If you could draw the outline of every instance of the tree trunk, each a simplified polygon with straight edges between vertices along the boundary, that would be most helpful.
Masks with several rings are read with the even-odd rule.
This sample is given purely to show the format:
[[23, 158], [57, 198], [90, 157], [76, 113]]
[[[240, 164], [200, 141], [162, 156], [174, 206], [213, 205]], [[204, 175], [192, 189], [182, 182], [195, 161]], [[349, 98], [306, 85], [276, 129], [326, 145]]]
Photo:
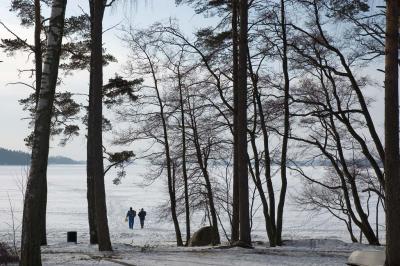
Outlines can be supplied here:
[[[347, 204], [347, 207], [355, 223], [361, 230], [364, 234], [368, 240], [370, 244], [375, 245], [379, 245], [379, 241], [376, 237], [373, 230], [369, 223], [368, 216], [364, 211], [359, 195], [356, 182], [354, 177], [350, 172], [348, 168], [343, 149], [342, 142], [340, 135], [336, 127], [333, 114], [330, 112], [329, 118], [331, 131], [336, 141], [336, 146], [338, 155], [339, 155], [341, 167], [344, 175], [348, 180], [343, 181], [342, 189], [347, 203], [350, 199], [347, 194], [348, 186], [349, 184], [350, 188], [354, 206], [360, 218], [361, 222], [356, 218], [351, 210], [351, 204]], [[329, 109], [333, 111], [333, 107], [330, 104], [328, 98], [327, 100]], [[326, 94], [328, 91], [323, 81], [322, 84]], [[329, 98], [327, 93], [325, 97]]]
[[[260, 119], [260, 125], [262, 133], [263, 138], [264, 158], [264, 172], [267, 188], [269, 204], [269, 208], [269, 213], [264, 215], [266, 219], [266, 226], [269, 227], [268, 234], [269, 239], [269, 243], [271, 247], [275, 247], [277, 245], [276, 240], [277, 231], [275, 219], [275, 194], [272, 181], [271, 166], [271, 160], [269, 146], [269, 134], [264, 113], [263, 106], [261, 99], [261, 95], [259, 91], [258, 85], [258, 81], [256, 75], [253, 71], [252, 64], [249, 56], [248, 57], [249, 67], [249, 71], [252, 79], [254, 95], [254, 101], [258, 105], [254, 106], [255, 113], [259, 115]], [[268, 205], [264, 205], [262, 209], [266, 210], [268, 209]], [[248, 56], [250, 54], [249, 49], [247, 46]], [[267, 217], [269, 217], [269, 222], [267, 221]], [[260, 193], [260, 189], [263, 191], [261, 187], [259, 190]]]
[[87, 137], [92, 139], [89, 143], [93, 146], [87, 148], [89, 149], [93, 160], [93, 164], [88, 168], [92, 170], [94, 184], [95, 204], [95, 213], [99, 251], [111, 251], [112, 249], [109, 231], [107, 213], [106, 198], [104, 180], [103, 150], [102, 141], [102, 98], [103, 76], [103, 71], [102, 22], [106, 1], [102, 0], [91, 0], [91, 18], [92, 22], [91, 35], [91, 74], [92, 76], [90, 88], [92, 91], [89, 101], [88, 128], [91, 128], [90, 135]]
[[[95, 191], [94, 182], [93, 171], [91, 167], [90, 166], [94, 164], [93, 161], [92, 156], [88, 155], [87, 158], [87, 189], [88, 211], [88, 218], [89, 228], [90, 244], [98, 244], [97, 233], [96, 217], [95, 212]], [[94, 144], [89, 144], [89, 138], [88, 140], [88, 146], [92, 145]]]
[[[95, 204], [95, 197], [94, 176], [94, 172], [93, 168], [95, 167], [95, 160], [92, 153], [93, 142], [91, 137], [88, 137], [93, 135], [92, 131], [93, 131], [92, 127], [88, 127], [87, 150], [87, 190], [88, 212], [89, 233], [90, 239], [90, 244], [98, 244], [97, 231], [96, 219]], [[89, 98], [89, 102], [91, 102], [93, 97], [92, 95], [93, 91], [92, 86], [92, 72], [90, 72]]]
[[[93, 170], [96, 165], [95, 159], [93, 153], [92, 147], [94, 146], [92, 138], [93, 132], [93, 126], [88, 126], [93, 123], [88, 121], [87, 148], [87, 190], [88, 212], [89, 233], [90, 239], [90, 244], [97, 244], [98, 242], [96, 221], [95, 202], [94, 170]], [[93, 105], [93, 71], [90, 71], [89, 76], [89, 108]], [[93, 1], [89, 1], [90, 7], [90, 13], [93, 14], [94, 10]], [[90, 19], [91, 28], [93, 28], [93, 18]], [[91, 66], [94, 65], [93, 61], [93, 57], [91, 57]], [[88, 120], [92, 118], [92, 116], [88, 114]], [[90, 109], [87, 111], [91, 113]]]
[[44, 229], [41, 227], [44, 214], [43, 209], [43, 188], [46, 182], [46, 176], [48, 159], [50, 132], [51, 118], [55, 92], [57, 82], [59, 61], [60, 57], [66, 5], [67, 0], [54, 0], [52, 5], [46, 55], [44, 62], [40, 93], [35, 116], [35, 123], [33, 144], [30, 170], [26, 189], [24, 206], [21, 241], [21, 266], [41, 266], [41, 255], [40, 246]]
[[166, 118], [164, 112], [164, 104], [162, 99], [160, 93], [158, 85], [158, 80], [156, 76], [156, 71], [150, 56], [144, 47], [137, 45], [141, 50], [146, 58], [149, 68], [150, 68], [157, 100], [158, 105], [160, 113], [160, 117], [162, 125], [165, 155], [165, 160], [167, 167], [167, 172], [168, 190], [170, 199], [171, 209], [171, 214], [174, 225], [176, 236], [177, 246], [183, 246], [183, 243], [179, 223], [176, 211], [176, 198], [175, 191], [173, 183], [172, 167], [172, 160], [170, 154], [170, 150], [169, 141]]
[[46, 219], [47, 199], [47, 173], [45, 173], [42, 186], [41, 205], [43, 216], [41, 216], [41, 226], [40, 224], [42, 234], [41, 237], [41, 246], [43, 246], [47, 245], [46, 226]]
[[215, 238], [213, 238], [212, 244], [215, 245], [220, 244], [220, 240], [218, 227], [218, 223], [214, 200], [210, 179], [208, 171], [206, 164], [206, 158], [202, 155], [201, 148], [199, 141], [199, 139], [196, 120], [192, 111], [190, 115], [192, 125], [193, 135], [193, 141], [195, 146], [197, 161], [202, 172], [205, 182], [205, 184], [207, 191], [208, 206], [210, 207], [209, 212], [211, 215], [212, 226], [214, 231]]
[[386, 265], [391, 266], [400, 265], [400, 229], [399, 225], [400, 221], [400, 182], [399, 169], [400, 165], [399, 154], [399, 130], [398, 73], [399, 27], [399, 0], [386, 0], [386, 25], [385, 64], [385, 171], [386, 187], [385, 186], [386, 197]]
[[164, 106], [159, 90], [158, 85], [158, 81], [156, 77], [156, 73], [151, 60], [149, 56], [144, 49], [142, 50], [145, 54], [150, 66], [151, 71], [157, 98], [160, 110], [160, 114], [162, 125], [164, 142], [164, 146], [166, 159], [167, 168], [168, 188], [170, 198], [171, 210], [171, 214], [174, 225], [176, 236], [177, 246], [183, 246], [183, 243], [179, 223], [176, 211], [176, 198], [175, 191], [173, 183], [172, 167], [172, 160], [170, 154], [169, 138], [168, 137], [167, 123], [164, 112]]
[[[42, 70], [42, 56], [41, 31], [42, 27], [41, 22], [41, 9], [40, 0], [34, 0], [35, 14], [35, 24], [34, 39], [35, 47], [34, 45], [35, 55], [35, 108], [36, 110], [39, 99], [39, 94], [41, 86]], [[43, 207], [42, 213], [46, 214], [47, 200], [47, 178], [45, 175], [44, 179], [42, 194], [42, 209]], [[41, 227], [43, 228], [42, 233], [41, 245], [47, 245], [46, 228], [46, 216], [47, 215], [43, 215], [41, 223]]]
[[348, 221], [346, 222], [346, 226], [350, 235], [351, 239], [353, 243], [358, 243], [357, 239], [354, 234], [352, 227], [352, 221], [350, 215], [348, 215]]
[[276, 242], [278, 246], [282, 245], [282, 235], [283, 213], [286, 195], [287, 185], [286, 165], [287, 159], [287, 155], [289, 132], [290, 128], [289, 117], [289, 77], [287, 51], [286, 25], [285, 12], [285, 0], [281, 0], [281, 19], [282, 41], [283, 45], [282, 58], [282, 64], [284, 76], [284, 131], [282, 143], [281, 160], [280, 166], [281, 170], [281, 188], [278, 206], [277, 212], [276, 233]]
[[236, 243], [239, 239], [239, 185], [237, 147], [237, 119], [238, 83], [238, 4], [237, 0], [232, 0], [232, 56], [233, 64], [232, 62], [233, 69], [232, 73], [233, 87], [233, 96], [234, 100], [233, 109], [233, 145], [233, 179], [232, 212], [231, 239], [231, 243]]
[[238, 167], [237, 169], [239, 177], [239, 208], [240, 212], [239, 219], [240, 220], [239, 245], [244, 246], [251, 246], [250, 226], [249, 215], [249, 203], [248, 180], [247, 155], [247, 66], [247, 55], [248, 33], [248, 0], [239, 0], [239, 18], [240, 29], [239, 33], [238, 66], [238, 92], [237, 121], [236, 119], [237, 125], [236, 129], [237, 133], [237, 141]]
[[168, 189], [170, 198], [171, 208], [171, 214], [174, 225], [176, 236], [177, 246], [183, 246], [183, 243], [177, 215], [176, 210], [176, 198], [174, 186], [173, 181], [174, 183], [172, 172], [172, 161], [170, 155], [170, 151], [168, 137], [167, 128], [161, 98], [157, 88], [157, 95], [159, 102], [161, 112], [160, 113], [162, 121], [162, 125], [164, 134], [164, 145], [166, 157], [167, 171], [168, 185]]
[[[256, 142], [256, 139], [254, 131], [250, 134], [251, 146], [253, 151], [254, 157], [254, 171], [252, 171], [250, 159], [249, 157], [248, 162], [250, 168], [250, 172], [254, 183], [258, 191], [263, 208], [263, 212], [265, 221], [266, 230], [269, 241], [270, 246], [272, 247], [276, 246], [275, 239], [275, 232], [276, 228], [270, 216], [269, 211], [268, 203], [265, 194], [262, 184], [260, 170], [260, 159], [258, 153]], [[256, 103], [254, 103], [255, 114], [257, 112], [256, 107]]]
[[[331, 104], [329, 96], [329, 91], [324, 81], [323, 77], [321, 77], [321, 84], [323, 89], [324, 89], [327, 105], [329, 112], [329, 127], [326, 132], [330, 132], [335, 140], [336, 144], [337, 153], [339, 157], [341, 167], [339, 167], [335, 161], [331, 159], [332, 164], [336, 168], [341, 180], [342, 184], [342, 189], [348, 211], [350, 216], [366, 237], [371, 245], [379, 245], [379, 240], [375, 235], [370, 224], [368, 219], [368, 215], [364, 211], [360, 199], [355, 178], [350, 172], [348, 168], [348, 164], [345, 158], [345, 155], [340, 134], [336, 126], [334, 118], [333, 106]], [[356, 217], [352, 209], [353, 204], [360, 219], [360, 220]], [[353, 202], [354, 203], [350, 203], [350, 198], [349, 194], [348, 189], [350, 189]], [[331, 80], [335, 92], [335, 83]]]
[[35, 50], [35, 79], [36, 77], [35, 84], [35, 100], [36, 108], [38, 103], [39, 98], [39, 94], [41, 86], [42, 70], [42, 59], [43, 53], [42, 55], [41, 33], [42, 26], [41, 23], [41, 9], [40, 0], [35, 0], [34, 4], [35, 6], [35, 30], [34, 34]]
[[189, 204], [188, 181], [187, 169], [186, 158], [186, 135], [185, 120], [184, 103], [183, 98], [181, 76], [179, 66], [178, 69], [178, 83], [179, 90], [181, 118], [182, 130], [181, 129], [182, 137], [182, 168], [184, 183], [185, 210], [186, 224], [186, 246], [188, 246], [190, 238], [191, 233], [190, 232], [190, 209]]

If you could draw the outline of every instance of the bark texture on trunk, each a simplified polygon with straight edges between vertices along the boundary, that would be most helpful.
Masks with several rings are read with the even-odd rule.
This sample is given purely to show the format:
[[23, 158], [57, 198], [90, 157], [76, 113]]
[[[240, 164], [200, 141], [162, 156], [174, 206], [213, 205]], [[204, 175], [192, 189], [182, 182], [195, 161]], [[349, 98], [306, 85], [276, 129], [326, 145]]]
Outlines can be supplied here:
[[398, 81], [399, 33], [399, 6], [400, 4], [398, 0], [386, 0], [386, 23], [385, 66], [385, 175], [386, 209], [386, 265], [391, 266], [400, 265], [400, 196], [400, 182], [399, 169], [400, 165], [399, 150], [399, 122]]
[[43, 178], [43, 181], [41, 194], [41, 209], [42, 207], [41, 213], [43, 213], [43, 215], [41, 217], [41, 226], [40, 224], [42, 234], [41, 237], [41, 246], [43, 246], [47, 245], [46, 223], [46, 219], [47, 199], [47, 170]]
[[[92, 148], [94, 144], [93, 143], [92, 138], [88, 137], [87, 140], [87, 168], [86, 166], [87, 174], [87, 190], [88, 212], [89, 233], [90, 239], [90, 244], [98, 244], [97, 231], [96, 219], [95, 202], [95, 195], [94, 176], [94, 172], [93, 168], [95, 167], [95, 157], [94, 159]], [[92, 97], [92, 73], [90, 73], [89, 102], [91, 101]], [[92, 127], [88, 127], [88, 136], [91, 136], [93, 131]]]
[[93, 177], [95, 200], [95, 212], [98, 246], [100, 251], [111, 251], [112, 249], [108, 224], [106, 200], [104, 181], [103, 148], [102, 143], [102, 99], [103, 77], [103, 62], [102, 25], [103, 17], [106, 1], [102, 0], [91, 0], [91, 18], [92, 22], [91, 35], [91, 75], [92, 75], [90, 88], [91, 90], [91, 97], [89, 101], [88, 128], [91, 128], [90, 135], [88, 131], [88, 138], [91, 138], [91, 147], [88, 147], [88, 152], [92, 157], [93, 161], [91, 161], [92, 166], [87, 167], [91, 170], [92, 176], [88, 180]]
[[42, 27], [41, 22], [41, 9], [40, 0], [35, 0], [34, 4], [35, 6], [35, 30], [34, 34], [35, 50], [35, 79], [36, 77], [35, 84], [35, 100], [36, 108], [38, 103], [39, 98], [39, 94], [41, 86], [42, 70], [42, 58], [41, 35], [41, 31]]
[[[89, 234], [91, 244], [98, 244], [97, 231], [96, 219], [95, 202], [95, 197], [94, 174], [94, 168], [96, 165], [92, 147], [95, 146], [91, 137], [88, 137], [93, 135], [93, 128], [88, 120], [87, 154], [87, 168], [86, 166], [87, 174], [87, 190], [88, 212]], [[92, 105], [93, 93], [93, 73], [94, 72], [90, 71], [89, 84], [89, 109]], [[90, 13], [93, 14], [94, 12], [94, 5], [93, 1], [90, 1]], [[91, 28], [93, 28], [93, 19], [90, 19]], [[94, 65], [93, 61], [93, 57], [91, 57], [91, 66]], [[88, 115], [88, 119], [92, 119], [92, 115]]]
[[23, 216], [21, 244], [21, 266], [41, 266], [41, 256], [40, 245], [42, 240], [43, 230], [42, 225], [44, 213], [43, 192], [43, 188], [46, 184], [46, 177], [48, 158], [50, 131], [51, 118], [58, 73], [58, 69], [60, 56], [65, 14], [67, 0], [54, 0], [52, 5], [47, 46], [47, 50], [44, 62], [40, 93], [36, 111], [35, 120], [34, 136], [31, 160], [31, 165], [26, 189]]
[[[42, 55], [41, 32], [42, 28], [41, 21], [41, 9], [40, 0], [34, 0], [35, 14], [35, 22], [34, 39], [35, 47], [34, 45], [35, 61], [35, 108], [36, 110], [39, 99], [39, 95], [41, 87], [42, 71], [42, 65], [43, 61], [42, 59], [43, 53]], [[47, 178], [45, 175], [45, 179], [43, 184], [42, 197], [42, 208], [43, 208], [42, 212], [46, 214], [47, 202]], [[43, 228], [42, 233], [41, 245], [47, 245], [46, 228], [46, 215], [43, 215], [41, 222], [41, 227]]]
[[239, 217], [240, 223], [239, 239], [240, 245], [247, 246], [251, 246], [249, 211], [248, 173], [247, 160], [247, 63], [248, 23], [248, 0], [239, 0], [239, 22], [240, 28], [239, 32], [238, 67], [238, 87], [237, 124], [237, 139], [238, 167], [237, 169], [239, 177], [239, 207], [240, 213]]
[[232, 207], [232, 214], [231, 237], [231, 243], [236, 243], [239, 239], [239, 186], [237, 144], [238, 143], [237, 136], [237, 112], [238, 90], [238, 4], [237, 0], [232, 0], [232, 58], [233, 62], [232, 63], [233, 69], [232, 73], [233, 87], [233, 96], [234, 100], [233, 109], [233, 150], [233, 184]]

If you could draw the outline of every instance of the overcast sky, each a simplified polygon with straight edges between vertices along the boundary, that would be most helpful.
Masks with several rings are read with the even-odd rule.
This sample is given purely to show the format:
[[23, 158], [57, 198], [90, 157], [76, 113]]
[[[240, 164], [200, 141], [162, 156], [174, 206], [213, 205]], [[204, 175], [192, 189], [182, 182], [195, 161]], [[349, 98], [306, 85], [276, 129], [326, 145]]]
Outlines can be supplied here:
[[[118, 38], [121, 34], [119, 30], [122, 25], [133, 25], [137, 27], [146, 27], [157, 21], [166, 21], [170, 18], [178, 19], [184, 32], [188, 34], [212, 21], [212, 19], [206, 19], [202, 16], [195, 15], [192, 8], [183, 6], [176, 7], [175, 0], [138, 0], [136, 5], [120, 4], [116, 7], [105, 10], [104, 29], [119, 25], [104, 34], [104, 42], [106, 49], [118, 59], [118, 63], [112, 64], [104, 68], [104, 81], [113, 76], [115, 72], [120, 72], [128, 51], [123, 46]], [[26, 82], [31, 84], [34, 80], [26, 74], [19, 75], [18, 69], [32, 68], [32, 55], [29, 59], [26, 54], [16, 54], [9, 58], [1, 51], [0, 56], [0, 78], [0, 123], [1, 127], [0, 146], [9, 149], [28, 151], [24, 144], [23, 139], [29, 134], [28, 121], [24, 119], [27, 115], [18, 104], [18, 100], [27, 96], [30, 92], [29, 88], [19, 85], [9, 85], [13, 82]], [[51, 143], [50, 155], [64, 155], [76, 159], [85, 160], [86, 154], [86, 142], [84, 136], [85, 132], [81, 130], [81, 136], [76, 138], [64, 147], [58, 147], [58, 140]], [[33, 37], [33, 29], [22, 28], [14, 13], [9, 12], [10, 0], [0, 0], [0, 20], [19, 35], [32, 43]], [[66, 90], [79, 93], [87, 93], [88, 87], [88, 71], [74, 72], [72, 76], [63, 77], [63, 85], [56, 90]], [[67, 15], [78, 15], [82, 13], [82, 9], [87, 10], [87, 1], [79, 0], [68, 0], [67, 9]], [[12, 37], [0, 24], [0, 38], [10, 38]], [[107, 142], [107, 135], [104, 140]], [[130, 2], [121, 0], [120, 2]]]

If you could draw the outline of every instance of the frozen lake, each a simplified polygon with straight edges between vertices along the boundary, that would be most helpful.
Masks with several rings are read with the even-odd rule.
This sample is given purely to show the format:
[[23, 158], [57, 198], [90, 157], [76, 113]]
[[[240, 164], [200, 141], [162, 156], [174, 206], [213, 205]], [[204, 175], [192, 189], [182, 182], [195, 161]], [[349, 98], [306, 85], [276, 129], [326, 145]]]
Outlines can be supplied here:
[[[168, 200], [168, 194], [163, 181], [158, 181], [149, 186], [142, 186], [142, 174], [145, 168], [140, 165], [132, 165], [127, 170], [127, 175], [119, 186], [112, 183], [115, 172], [106, 175], [106, 186], [109, 226], [113, 243], [122, 243], [138, 245], [174, 244], [175, 236], [173, 225], [169, 220], [159, 221], [157, 207]], [[50, 165], [48, 171], [48, 190], [47, 225], [48, 241], [50, 245], [65, 241], [67, 231], [77, 231], [79, 243], [88, 243], [87, 203], [86, 196], [86, 165]], [[301, 211], [297, 205], [293, 204], [291, 196], [301, 189], [301, 181], [289, 171], [289, 185], [287, 203], [285, 209], [283, 238], [289, 240], [297, 239], [322, 238], [336, 239], [348, 242], [350, 241], [344, 224], [326, 213], [317, 215], [307, 211]], [[20, 182], [26, 171], [23, 166], [0, 166], [0, 180], [1, 184], [0, 191], [0, 241], [8, 241], [12, 240], [11, 213], [10, 203], [14, 211], [16, 226], [20, 226], [22, 211], [22, 196]], [[127, 211], [130, 206], [137, 210], [143, 207], [147, 212], [146, 227], [143, 231], [139, 229], [138, 221], [135, 221], [134, 231], [129, 231], [127, 224], [124, 220]], [[265, 229], [265, 222], [260, 207], [253, 220], [252, 239], [259, 241], [267, 241]], [[192, 219], [192, 232], [201, 226], [201, 219], [195, 215]], [[181, 231], [185, 232], [183, 218], [182, 216]], [[221, 229], [221, 240], [226, 241]], [[20, 235], [18, 231], [17, 235], [18, 239]], [[323, 171], [322, 167], [319, 171]]]

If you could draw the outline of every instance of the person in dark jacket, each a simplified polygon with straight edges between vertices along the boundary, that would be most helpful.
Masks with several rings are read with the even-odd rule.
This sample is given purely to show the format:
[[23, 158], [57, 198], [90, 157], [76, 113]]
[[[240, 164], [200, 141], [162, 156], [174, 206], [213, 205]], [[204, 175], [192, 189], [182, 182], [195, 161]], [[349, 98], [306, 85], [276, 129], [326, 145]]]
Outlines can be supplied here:
[[132, 208], [131, 206], [128, 212], [127, 211], [126, 219], [128, 219], [128, 221], [129, 229], [133, 229], [134, 222], [134, 218], [136, 215], [136, 211], [132, 209]]
[[141, 227], [143, 230], [145, 217], [146, 215], [146, 211], [144, 211], [143, 207], [138, 214], [140, 221]]

